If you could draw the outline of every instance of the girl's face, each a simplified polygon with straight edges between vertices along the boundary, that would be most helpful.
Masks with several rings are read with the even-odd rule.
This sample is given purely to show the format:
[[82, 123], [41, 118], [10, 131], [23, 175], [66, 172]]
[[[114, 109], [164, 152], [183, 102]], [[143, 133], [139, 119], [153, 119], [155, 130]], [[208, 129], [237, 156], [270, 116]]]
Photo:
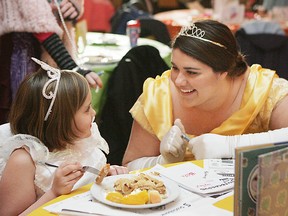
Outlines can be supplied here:
[[90, 91], [87, 96], [85, 101], [78, 111], [77, 111], [75, 115], [74, 120], [72, 123], [72, 128], [76, 135], [80, 138], [86, 138], [90, 136], [91, 136], [91, 131], [92, 123], [93, 123], [96, 112], [94, 110], [91, 105], [91, 100], [92, 96]]
[[221, 95], [222, 85], [227, 73], [214, 73], [211, 67], [185, 54], [179, 49], [174, 49], [172, 52], [172, 60], [171, 79], [176, 89], [177, 95], [182, 106], [187, 108], [194, 107], [201, 107], [205, 108], [210, 107], [213, 103], [217, 103], [217, 96]]

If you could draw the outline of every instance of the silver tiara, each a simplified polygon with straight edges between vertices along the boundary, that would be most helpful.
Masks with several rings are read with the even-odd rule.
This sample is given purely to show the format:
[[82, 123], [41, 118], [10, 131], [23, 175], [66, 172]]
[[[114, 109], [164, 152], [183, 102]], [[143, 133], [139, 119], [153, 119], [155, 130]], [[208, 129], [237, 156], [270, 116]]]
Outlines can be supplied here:
[[200, 39], [200, 40], [208, 42], [223, 48], [227, 49], [226, 46], [223, 45], [217, 42], [207, 39], [204, 38], [205, 32], [205, 31], [199, 28], [193, 23], [191, 26], [183, 26], [180, 31], [178, 35], [179, 36], [185, 36]]
[[[61, 71], [37, 59], [32, 57], [32, 60], [41, 66], [41, 68], [47, 71], [47, 74], [50, 79], [45, 83], [42, 90], [42, 94], [46, 99], [51, 100], [51, 102], [45, 116], [44, 121], [46, 121], [52, 110], [53, 105], [57, 94], [58, 88], [60, 81], [61, 75]], [[56, 85], [54, 91], [55, 92], [51, 91], [48, 94], [46, 93], [48, 85], [56, 80]]]

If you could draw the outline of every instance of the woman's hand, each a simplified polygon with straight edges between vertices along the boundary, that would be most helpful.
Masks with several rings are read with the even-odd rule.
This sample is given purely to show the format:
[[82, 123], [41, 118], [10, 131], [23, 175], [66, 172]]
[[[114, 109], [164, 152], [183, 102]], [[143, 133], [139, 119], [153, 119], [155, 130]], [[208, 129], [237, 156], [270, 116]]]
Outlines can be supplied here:
[[64, 162], [59, 166], [55, 172], [54, 178], [51, 190], [54, 194], [56, 196], [57, 196], [70, 193], [72, 189], [75, 184], [83, 175], [82, 166], [79, 162], [71, 163]]
[[173, 126], [171, 128], [166, 134], [163, 138], [160, 144], [160, 152], [163, 157], [167, 163], [172, 163], [176, 162], [183, 161], [185, 155], [187, 144], [187, 142], [183, 140], [181, 136], [185, 131], [180, 119], [176, 119]]

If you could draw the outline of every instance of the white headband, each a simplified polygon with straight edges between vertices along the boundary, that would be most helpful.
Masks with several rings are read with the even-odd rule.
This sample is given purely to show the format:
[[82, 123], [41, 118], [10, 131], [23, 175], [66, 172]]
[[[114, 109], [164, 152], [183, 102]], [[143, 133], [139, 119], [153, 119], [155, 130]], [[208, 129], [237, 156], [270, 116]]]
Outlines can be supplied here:
[[[44, 97], [49, 100], [51, 100], [51, 102], [45, 116], [44, 121], [46, 121], [52, 110], [53, 105], [57, 94], [58, 88], [60, 81], [61, 75], [61, 71], [58, 69], [54, 68], [47, 64], [37, 59], [32, 57], [33, 62], [34, 61], [41, 66], [41, 68], [47, 71], [47, 74], [50, 79], [47, 81], [43, 87], [42, 92], [43, 97]], [[56, 85], [54, 91], [55, 92], [51, 91], [48, 94], [46, 93], [48, 85], [53, 82], [56, 81]]]

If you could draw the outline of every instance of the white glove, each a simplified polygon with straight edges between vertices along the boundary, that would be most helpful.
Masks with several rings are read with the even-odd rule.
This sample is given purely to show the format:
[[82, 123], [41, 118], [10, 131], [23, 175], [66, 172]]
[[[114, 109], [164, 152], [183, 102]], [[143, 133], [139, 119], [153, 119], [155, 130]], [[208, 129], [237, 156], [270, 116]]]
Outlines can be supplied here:
[[235, 158], [235, 148], [239, 147], [257, 145], [269, 143], [273, 143], [282, 142], [288, 141], [288, 128], [283, 128], [275, 130], [266, 132], [251, 134], [238, 135], [230, 136], [226, 136], [214, 134], [204, 134], [197, 137], [191, 139], [188, 146], [191, 151], [194, 155], [197, 160], [212, 158]]
[[165, 161], [161, 154], [160, 156], [150, 157], [145, 157], [139, 158], [128, 163], [127, 166], [128, 170], [130, 171], [137, 170], [145, 168], [149, 168], [155, 166], [157, 164], [165, 164], [169, 162]]
[[183, 161], [185, 155], [187, 144], [188, 143], [182, 139], [181, 135], [186, 132], [185, 131], [180, 119], [176, 119], [173, 126], [171, 128], [165, 135], [162, 140], [160, 144], [160, 152], [166, 162], [171, 163]]
[[176, 119], [173, 126], [171, 128], [165, 135], [162, 140], [160, 144], [160, 151], [161, 155], [152, 157], [144, 157], [136, 159], [128, 163], [127, 166], [129, 171], [141, 169], [151, 167], [157, 164], [164, 164], [182, 161], [184, 158], [187, 145], [187, 142], [182, 140], [184, 139], [180, 136], [185, 132], [184, 127], [181, 122], [180, 119]]

